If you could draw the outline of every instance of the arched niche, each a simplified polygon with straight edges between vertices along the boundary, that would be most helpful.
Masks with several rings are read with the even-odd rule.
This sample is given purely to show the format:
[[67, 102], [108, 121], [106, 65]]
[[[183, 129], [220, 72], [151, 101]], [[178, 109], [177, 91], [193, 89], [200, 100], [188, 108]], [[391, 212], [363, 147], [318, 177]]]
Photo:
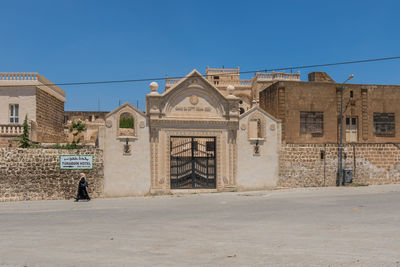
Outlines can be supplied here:
[[118, 120], [117, 124], [118, 130], [118, 137], [125, 137], [136, 136], [136, 129], [137, 129], [136, 125], [137, 121], [135, 114], [130, 111], [124, 110], [118, 113]]
[[262, 114], [258, 113], [254, 113], [249, 117], [248, 124], [248, 139], [251, 140], [265, 140], [266, 136], [266, 122], [265, 118]]

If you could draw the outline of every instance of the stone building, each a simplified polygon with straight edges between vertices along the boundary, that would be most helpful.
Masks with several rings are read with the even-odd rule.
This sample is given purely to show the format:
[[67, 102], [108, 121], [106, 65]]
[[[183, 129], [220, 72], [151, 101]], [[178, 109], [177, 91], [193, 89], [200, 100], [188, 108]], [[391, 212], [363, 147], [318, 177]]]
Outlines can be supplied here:
[[110, 112], [102, 111], [64, 111], [64, 132], [66, 136], [66, 141], [70, 143], [74, 142], [74, 136], [70, 129], [72, 122], [76, 122], [81, 121], [85, 126], [85, 131], [76, 136], [75, 135], [75, 140], [79, 138], [81, 143], [90, 144], [95, 144], [98, 137], [98, 132], [100, 127], [105, 125], [105, 117]]
[[[308, 82], [300, 81], [300, 73], [256, 73], [252, 79], [241, 80], [239, 69], [207, 69], [205, 77], [195, 70], [182, 79], [166, 79], [165, 91], [158, 94], [158, 84], [151, 83], [151, 92], [146, 97], [146, 111], [142, 112], [128, 102], [106, 116], [105, 127], [100, 128], [100, 146], [104, 151], [104, 193], [110, 196], [143, 195], [149, 193], [162, 193], [186, 190], [203, 191], [222, 191], [273, 188], [281, 186], [288, 187], [333, 185], [337, 184], [338, 156], [338, 120], [341, 84], [335, 83], [325, 72], [310, 72]], [[345, 130], [344, 169], [352, 172], [355, 183], [375, 184], [396, 183], [400, 181], [400, 148], [396, 124], [397, 102], [400, 86], [347, 84], [344, 93], [344, 120]], [[131, 118], [130, 127], [122, 126], [127, 119]], [[376, 154], [377, 143], [385, 143]], [[383, 164], [387, 158], [388, 164]]]
[[[282, 120], [282, 140], [287, 143], [311, 144], [316, 143], [338, 143], [340, 128], [340, 112], [342, 84], [334, 82], [325, 72], [313, 72], [308, 75], [308, 81], [296, 81], [280, 80], [259, 89], [259, 99], [260, 107], [276, 118]], [[343, 134], [345, 143], [400, 143], [400, 127], [396, 127], [400, 122], [400, 86], [393, 85], [346, 84], [343, 94], [343, 109], [344, 113]]]
[[[230, 84], [221, 82], [216, 84], [215, 80], [207, 79], [195, 70], [177, 82], [167, 82], [166, 90], [161, 94], [157, 92], [158, 86], [155, 82], [151, 84], [151, 92], [146, 97], [146, 111], [142, 112], [128, 102], [106, 116], [105, 127], [100, 128], [99, 137], [100, 148], [104, 150], [104, 195], [113, 196], [141, 195], [149, 193], [165, 193], [177, 190], [214, 191], [225, 191], [268, 188], [276, 186], [279, 172], [280, 128], [280, 121], [274, 118], [252, 102], [252, 89], [248, 87], [237, 90], [232, 84], [240, 85], [240, 80], [235, 80]], [[240, 114], [240, 106], [245, 110]]]
[[22, 125], [26, 115], [30, 126], [30, 138], [34, 141], [44, 143], [53, 143], [64, 142], [63, 123], [64, 114], [65, 92], [38, 73], [0, 73], [0, 147], [6, 147], [10, 145], [10, 141], [22, 134]]
[[[63, 136], [62, 121], [64, 117], [66, 134], [70, 136], [69, 127], [72, 122], [81, 120], [88, 129], [82, 134], [83, 142], [92, 143], [98, 138], [99, 150], [91, 147], [86, 151], [72, 150], [71, 154], [91, 154], [96, 162], [96, 168], [88, 171], [91, 181], [96, 184], [94, 190], [97, 196], [128, 196], [182, 192], [207, 192], [263, 189], [282, 187], [335, 186], [338, 182], [339, 151], [338, 138], [341, 84], [335, 83], [325, 72], [311, 72], [307, 81], [300, 81], [299, 73], [256, 73], [252, 79], [240, 80], [239, 69], [207, 69], [205, 77], [195, 70], [182, 79], [166, 79], [165, 91], [159, 92], [157, 82], [150, 83], [151, 92], [146, 95], [146, 109], [142, 111], [128, 102], [110, 112], [63, 112], [63, 92], [37, 74], [32, 74], [0, 76], [0, 84], [10, 84], [27, 85], [16, 87], [1, 87], [0, 107], [10, 110], [0, 112], [7, 125], [7, 138], [16, 133], [9, 130], [20, 126], [22, 116], [27, 113], [37, 140], [59, 140], [51, 136]], [[346, 174], [345, 181], [360, 184], [377, 184], [400, 183], [399, 109], [398, 104], [400, 86], [347, 84], [344, 93], [345, 134], [343, 154], [343, 168], [351, 177]], [[60, 169], [58, 155], [69, 152], [53, 150], [0, 148], [0, 177], [8, 187], [3, 187], [4, 200], [37, 199], [71, 197], [73, 179]], [[57, 194], [42, 190], [49, 179], [56, 181], [59, 186]], [[48, 128], [42, 121], [45, 116], [51, 121], [60, 122], [61, 127]], [[15, 164], [23, 164], [22, 170], [13, 170]], [[14, 186], [15, 174], [21, 177]], [[46, 113], [47, 104], [53, 114]], [[26, 186], [30, 187], [29, 193], [24, 192]], [[32, 168], [32, 172], [23, 172]]]

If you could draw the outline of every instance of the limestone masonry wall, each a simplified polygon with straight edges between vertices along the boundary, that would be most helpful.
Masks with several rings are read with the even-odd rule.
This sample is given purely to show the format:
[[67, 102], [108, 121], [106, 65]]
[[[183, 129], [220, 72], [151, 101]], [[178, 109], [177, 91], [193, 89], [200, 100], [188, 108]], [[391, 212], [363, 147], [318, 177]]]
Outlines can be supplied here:
[[38, 88], [37, 90], [36, 99], [37, 115], [36, 113], [37, 130], [37, 141], [44, 143], [59, 143], [65, 141], [64, 130], [64, 103], [55, 97], [49, 94]]
[[[280, 166], [278, 186], [285, 187], [336, 186], [338, 163], [338, 144], [282, 144], [280, 154]], [[343, 161], [343, 168], [353, 170], [353, 183], [358, 184], [367, 184], [372, 185], [400, 183], [400, 148], [398, 144], [348, 144], [344, 146]], [[321, 156], [321, 152], [325, 154], [325, 160]]]
[[[85, 173], [89, 184], [88, 191], [89, 195], [94, 198], [103, 196], [103, 182], [104, 178], [103, 171], [103, 154], [102, 150], [91, 148], [76, 150], [41, 149], [0, 148], [0, 201], [34, 200], [55, 199], [71, 199], [76, 196], [80, 172]], [[93, 170], [60, 170], [59, 165], [59, 155], [93, 155]]]

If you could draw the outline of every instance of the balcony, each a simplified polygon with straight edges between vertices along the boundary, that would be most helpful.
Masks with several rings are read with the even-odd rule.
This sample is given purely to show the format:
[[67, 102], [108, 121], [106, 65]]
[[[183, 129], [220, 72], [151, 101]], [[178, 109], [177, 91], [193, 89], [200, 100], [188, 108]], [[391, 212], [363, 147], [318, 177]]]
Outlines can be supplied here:
[[18, 124], [4, 124], [0, 125], [0, 136], [17, 136], [22, 134], [23, 132], [23, 126]]

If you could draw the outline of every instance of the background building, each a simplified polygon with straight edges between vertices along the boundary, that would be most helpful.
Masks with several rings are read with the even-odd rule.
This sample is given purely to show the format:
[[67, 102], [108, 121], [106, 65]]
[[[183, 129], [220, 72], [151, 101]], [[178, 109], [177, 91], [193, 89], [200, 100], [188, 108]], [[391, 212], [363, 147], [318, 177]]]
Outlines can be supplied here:
[[72, 143], [74, 139], [73, 132], [70, 131], [70, 129], [72, 122], [76, 122], [80, 121], [85, 124], [85, 130], [74, 138], [80, 138], [80, 143], [96, 143], [98, 135], [99, 127], [104, 126], [105, 124], [105, 117], [110, 112], [106, 111], [64, 111], [64, 132], [66, 136], [66, 142]]
[[[259, 99], [261, 108], [282, 121], [282, 140], [287, 143], [338, 143], [340, 128], [340, 112], [341, 98], [340, 93], [342, 84], [334, 82], [325, 72], [313, 72], [308, 75], [308, 81], [277, 81], [261, 89]], [[344, 142], [351, 143], [381, 143], [400, 142], [400, 137], [399, 121], [400, 107], [399, 103], [400, 97], [400, 86], [392, 85], [346, 84], [343, 96], [343, 113], [344, 119], [343, 126]]]
[[44, 77], [37, 73], [0, 73], [0, 146], [4, 147], [10, 145], [10, 140], [14, 139], [22, 133], [22, 124], [26, 115], [29, 122], [31, 139], [32, 141], [44, 143], [55, 143], [64, 142], [63, 126], [64, 114], [65, 92]]

